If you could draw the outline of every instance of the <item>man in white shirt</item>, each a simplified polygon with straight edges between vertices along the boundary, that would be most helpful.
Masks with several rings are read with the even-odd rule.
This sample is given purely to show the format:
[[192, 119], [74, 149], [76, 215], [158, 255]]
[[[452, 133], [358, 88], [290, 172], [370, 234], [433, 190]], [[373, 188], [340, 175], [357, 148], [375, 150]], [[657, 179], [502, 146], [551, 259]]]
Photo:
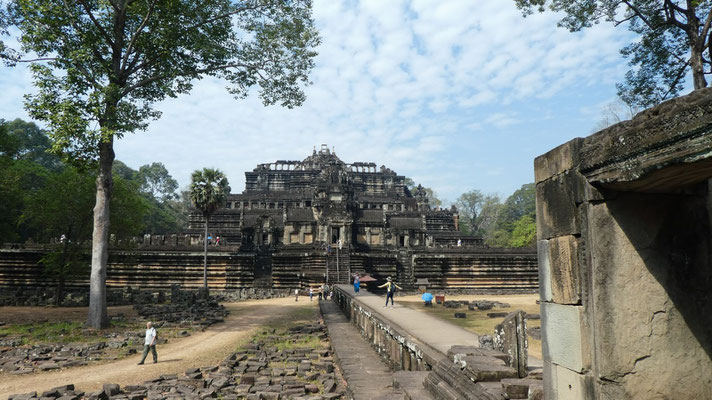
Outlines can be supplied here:
[[151, 322], [147, 322], [146, 326], [147, 326], [145, 337], [144, 347], [143, 354], [141, 360], [137, 365], [143, 365], [150, 349], [152, 355], [154, 364], [157, 363], [156, 341], [157, 333]]

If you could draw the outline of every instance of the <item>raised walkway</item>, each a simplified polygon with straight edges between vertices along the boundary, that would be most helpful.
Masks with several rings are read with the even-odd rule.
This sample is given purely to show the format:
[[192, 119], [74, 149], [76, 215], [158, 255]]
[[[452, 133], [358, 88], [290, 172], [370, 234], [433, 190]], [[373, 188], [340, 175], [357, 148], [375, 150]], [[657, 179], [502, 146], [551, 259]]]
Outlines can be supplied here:
[[[398, 304], [398, 299], [396, 295], [394, 308], [383, 308], [385, 301], [385, 296], [379, 296], [362, 290], [358, 296], [352, 295], [353, 300], [358, 303], [362, 303], [382, 316], [383, 319], [390, 321], [404, 329], [409, 335], [430, 346], [445, 355], [450, 348], [455, 345], [479, 346], [479, 336], [476, 334], [442, 319], [433, 316], [427, 313], [415, 310]], [[353, 287], [349, 285], [338, 285], [344, 292], [353, 294]]]

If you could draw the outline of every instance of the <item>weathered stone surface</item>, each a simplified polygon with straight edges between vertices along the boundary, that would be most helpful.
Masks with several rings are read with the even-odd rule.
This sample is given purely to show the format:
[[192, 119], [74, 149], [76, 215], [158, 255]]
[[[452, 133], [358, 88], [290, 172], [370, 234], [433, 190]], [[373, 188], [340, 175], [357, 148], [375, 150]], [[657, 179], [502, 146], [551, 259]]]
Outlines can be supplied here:
[[549, 180], [536, 184], [536, 197], [547, 201], [537, 201], [536, 208], [537, 237], [542, 240], [560, 236], [580, 234], [580, 220], [578, 214], [577, 202], [582, 201], [581, 188], [584, 179], [575, 171], [568, 171]]
[[[544, 239], [542, 240], [537, 240], [538, 271], [539, 275], [539, 288], [540, 300], [550, 302], [552, 301], [553, 297], [551, 282], [551, 266], [550, 255], [549, 240]], [[539, 237], [539, 232], [537, 232], [537, 236]]]
[[550, 280], [549, 284], [551, 289], [552, 301], [559, 304], [579, 304], [581, 299], [580, 280], [580, 270], [578, 260], [578, 245], [577, 240], [574, 236], [568, 235], [561, 237], [553, 238], [549, 240], [549, 246]]
[[668, 101], [654, 108], [642, 112], [631, 120], [613, 126], [586, 138], [581, 149], [581, 169], [586, 175], [590, 182], [599, 183], [619, 189], [641, 191], [667, 191], [673, 188], [701, 182], [712, 176], [712, 122], [709, 117], [712, 113], [712, 91], [705, 89]]
[[[597, 345], [596, 351], [600, 376], [615, 383], [605, 385], [612, 396], [618, 393], [634, 393], [641, 397], [712, 398], [712, 330], [712, 315], [701, 310], [712, 308], [712, 298], [708, 294], [712, 286], [709, 279], [710, 257], [700, 252], [702, 248], [708, 249], [709, 226], [700, 222], [709, 220], [709, 215], [701, 212], [709, 201], [697, 196], [672, 196], [625, 193], [613, 201], [590, 206], [589, 211], [591, 223], [603, 232], [590, 246], [593, 263], [591, 267], [594, 287], [593, 319]], [[699, 383], [679, 386], [681, 381]]]
[[526, 336], [526, 323], [523, 311], [519, 310], [508, 314], [502, 322], [495, 327], [494, 342], [494, 348], [509, 356], [505, 361], [506, 365], [514, 368], [517, 372], [519, 377], [522, 378], [526, 376], [528, 370], [527, 366], [528, 360], [528, 344]]
[[529, 391], [527, 395], [527, 399], [530, 400], [544, 400], [544, 387], [543, 383], [539, 382], [540, 383], [533, 384], [529, 386]]
[[579, 157], [580, 148], [584, 141], [582, 138], [576, 138], [553, 149], [543, 155], [536, 157], [534, 161], [535, 183], [538, 183], [578, 166], [580, 162]]
[[543, 337], [547, 338], [542, 344], [542, 352], [545, 359], [566, 367], [574, 371], [582, 371], [589, 366], [589, 353], [586, 352], [587, 348], [582, 336], [585, 332], [582, 328], [582, 318], [583, 308], [579, 306], [561, 305], [553, 303], [541, 303]]
[[528, 399], [529, 387], [532, 385], [538, 384], [540, 385], [542, 381], [531, 379], [502, 379], [501, 382], [502, 387], [509, 399]]

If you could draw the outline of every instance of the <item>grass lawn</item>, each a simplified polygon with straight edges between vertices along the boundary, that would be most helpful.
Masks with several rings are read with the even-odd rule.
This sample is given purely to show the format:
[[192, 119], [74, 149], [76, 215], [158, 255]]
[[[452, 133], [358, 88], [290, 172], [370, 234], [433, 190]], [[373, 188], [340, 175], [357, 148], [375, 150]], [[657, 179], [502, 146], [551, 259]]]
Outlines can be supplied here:
[[[495, 308], [485, 311], [471, 311], [465, 306], [455, 309], [442, 306], [433, 302], [433, 307], [425, 307], [419, 296], [405, 296], [397, 298], [399, 303], [410, 308], [425, 312], [450, 322], [478, 334], [493, 334], [495, 326], [503, 321], [503, 318], [489, 318], [486, 313], [499, 312], [510, 312], [520, 309], [529, 314], [539, 314], [540, 308], [536, 301], [539, 297], [538, 294], [527, 294], [523, 295], [458, 295], [446, 296], [445, 300], [485, 300], [496, 301], [509, 304], [509, 308]], [[529, 355], [541, 359], [541, 341], [528, 337]], [[540, 327], [540, 320], [527, 320], [527, 327]], [[462, 312], [467, 314], [467, 318], [463, 319], [454, 317], [454, 312]]]

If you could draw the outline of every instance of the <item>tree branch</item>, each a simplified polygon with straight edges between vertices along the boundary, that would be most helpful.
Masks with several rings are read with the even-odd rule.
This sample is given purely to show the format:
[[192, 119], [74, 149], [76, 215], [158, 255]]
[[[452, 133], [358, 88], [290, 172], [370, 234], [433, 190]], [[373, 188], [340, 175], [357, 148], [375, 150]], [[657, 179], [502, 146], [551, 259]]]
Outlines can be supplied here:
[[[256, 5], [253, 6], [245, 7], [237, 9], [233, 11], [226, 13], [210, 18], [209, 18], [194, 25], [191, 25], [185, 29], [189, 31], [200, 27], [215, 21], [229, 17], [240, 13], [245, 11], [252, 10], [256, 10], [263, 7]], [[268, 6], [263, 6], [266, 7]]]
[[[79, 26], [73, 18], [70, 22], [74, 28], [80, 35], [87, 36], [86, 32]], [[97, 62], [105, 61], [103, 57], [96, 47], [92, 46], [92, 51], [94, 55], [97, 59]], [[66, 11], [73, 17], [71, 10], [66, 0], [62, 0]], [[66, 38], [66, 34], [61, 30], [60, 31]]]
[[240, 63], [230, 63], [206, 68], [198, 69], [192, 71], [173, 74], [166, 74], [156, 75], [142, 80], [124, 89], [120, 94], [120, 98], [122, 98], [139, 88], [159, 80], [169, 78], [187, 77], [194, 76], [220, 70], [225, 70], [231, 68], [242, 68], [256, 70], [262, 79], [265, 79], [263, 75], [259, 72], [259, 68], [254, 65], [248, 65]]
[[[85, 0], [78, 0], [81, 4], [85, 10], [88, 16], [93, 23], [99, 30], [104, 37], [109, 43], [113, 48], [114, 43], [111, 37], [104, 29], [99, 23], [94, 16], [87, 4]], [[65, 0], [65, 5], [67, 1]], [[113, 6], [113, 2], [112, 3]]]
[[146, 15], [143, 19], [139, 26], [133, 34], [126, 49], [125, 53], [122, 59], [122, 63], [121, 70], [125, 72], [127, 67], [128, 58], [142, 30], [144, 29], [153, 13], [156, 2], [155, 0], [150, 2], [149, 9]]
[[700, 34], [700, 38], [701, 42], [699, 45], [699, 48], [702, 49], [704, 48], [706, 43], [708, 39], [708, 34], [710, 30], [710, 26], [712, 25], [712, 9], [708, 14], [704, 23], [703, 28]]
[[25, 60], [19, 59], [12, 59], [10, 60], [16, 62], [21, 63], [29, 63], [41, 61], [53, 61], [58, 59], [55, 57], [42, 57], [38, 58]]
[[675, 86], [679, 83], [681, 79], [683, 79], [686, 73], [686, 70], [690, 63], [688, 60], [686, 63], [682, 65], [672, 83], [670, 84], [668, 89], [664, 96], [661, 100], [663, 100], [667, 99], [669, 95], [673, 92]]
[[691, 28], [688, 17], [688, 22], [687, 25], [676, 19], [675, 13], [676, 11], [685, 16], [686, 10], [681, 8], [669, 0], [665, 0], [664, 4], [664, 8], [666, 13], [667, 22], [671, 23], [686, 32], [688, 32]]

